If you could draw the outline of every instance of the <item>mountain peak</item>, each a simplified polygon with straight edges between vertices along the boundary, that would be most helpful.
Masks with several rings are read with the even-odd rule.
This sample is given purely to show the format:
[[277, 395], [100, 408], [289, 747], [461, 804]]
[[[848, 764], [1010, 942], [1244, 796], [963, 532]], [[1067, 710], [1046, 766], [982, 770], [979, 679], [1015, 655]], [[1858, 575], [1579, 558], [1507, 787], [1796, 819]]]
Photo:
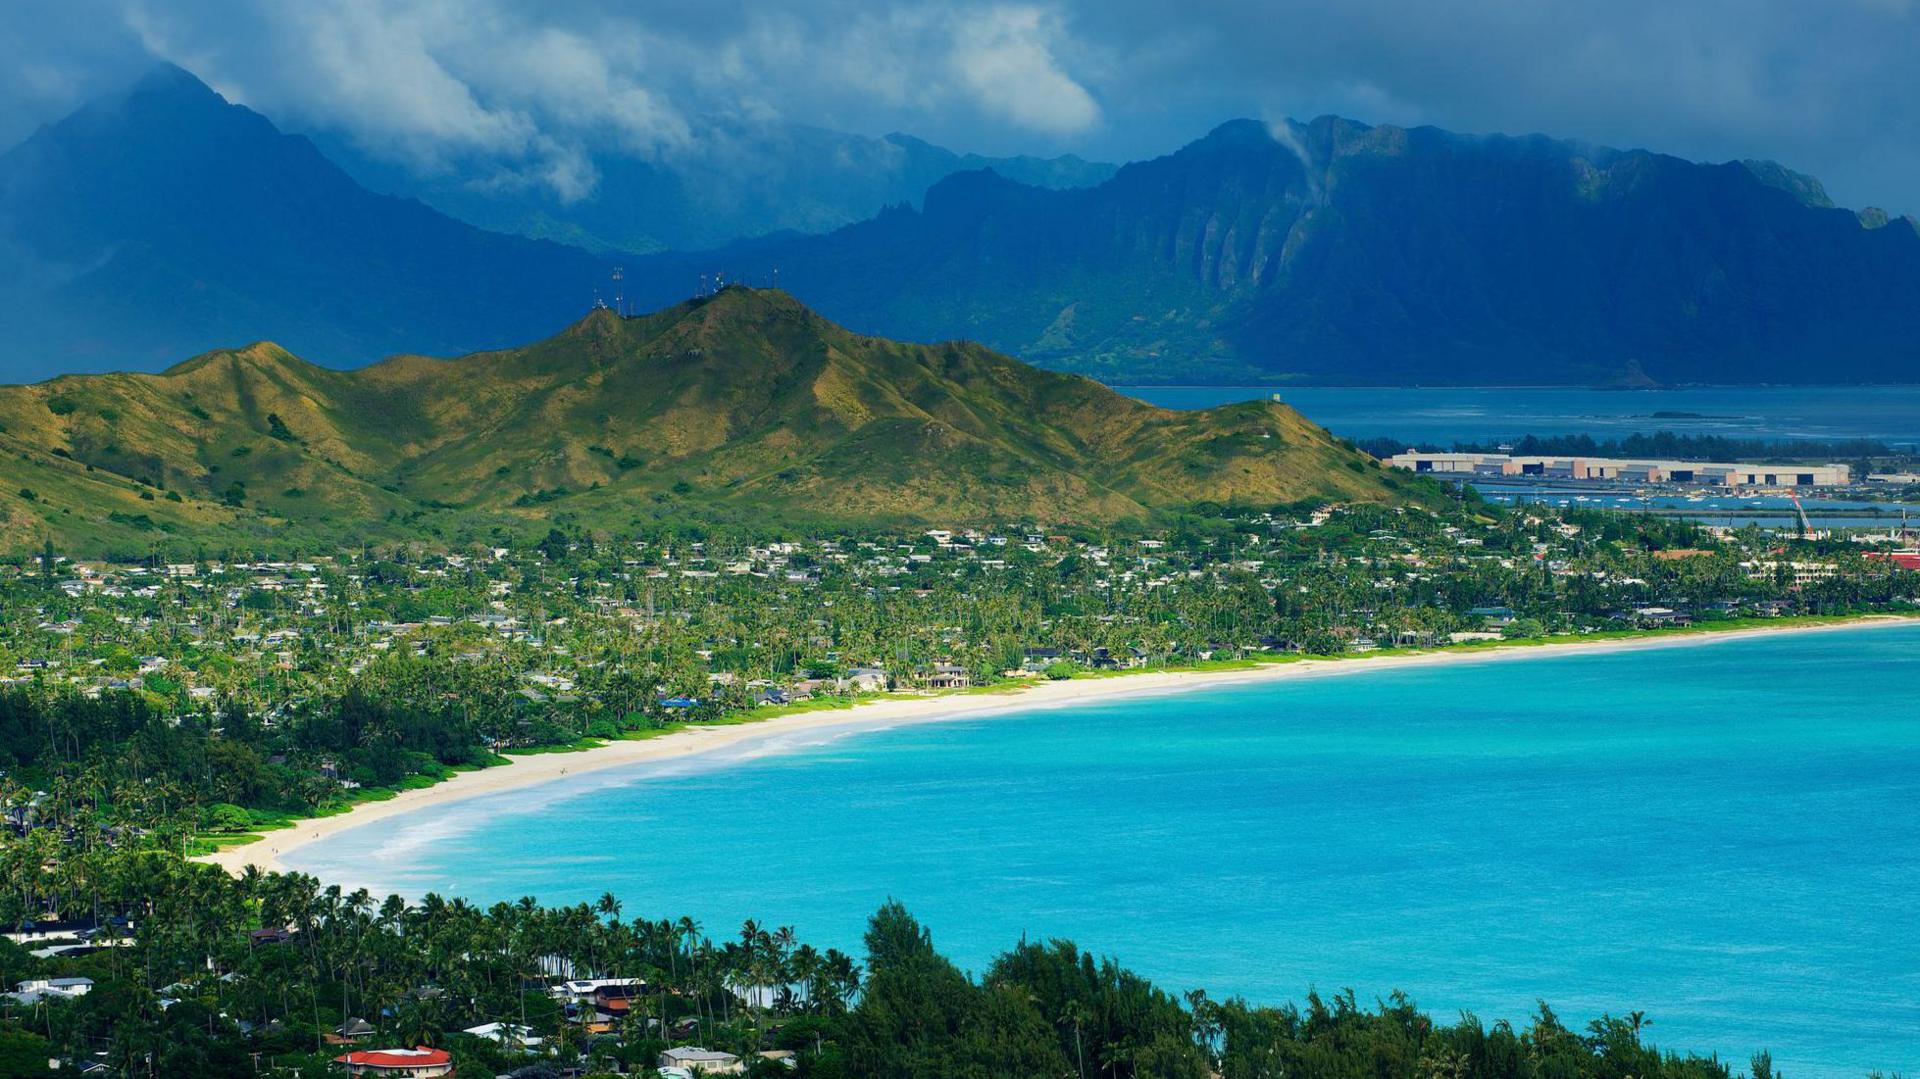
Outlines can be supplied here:
[[1229, 120], [1218, 125], [1194, 144], [1201, 145], [1255, 144], [1274, 141], [1273, 125], [1263, 121], [1243, 117]]
[[133, 84], [133, 91], [183, 91], [219, 95], [201, 79], [186, 69], [170, 61], [163, 60], [156, 63]]
[[150, 68], [121, 94], [107, 100], [118, 112], [133, 108], [149, 109], [158, 106], [180, 112], [231, 108], [232, 103], [193, 73], [169, 61], [160, 61]]
[[197, 355], [163, 370], [163, 376], [187, 375], [225, 363], [264, 369], [290, 368], [309, 369], [313, 366], [272, 341], [260, 340], [241, 347], [216, 349]]
[[694, 309], [704, 308], [715, 313], [754, 312], [777, 311], [787, 313], [813, 314], [804, 304], [784, 289], [770, 287], [764, 288], [735, 283], [726, 285], [715, 293], [689, 301]]

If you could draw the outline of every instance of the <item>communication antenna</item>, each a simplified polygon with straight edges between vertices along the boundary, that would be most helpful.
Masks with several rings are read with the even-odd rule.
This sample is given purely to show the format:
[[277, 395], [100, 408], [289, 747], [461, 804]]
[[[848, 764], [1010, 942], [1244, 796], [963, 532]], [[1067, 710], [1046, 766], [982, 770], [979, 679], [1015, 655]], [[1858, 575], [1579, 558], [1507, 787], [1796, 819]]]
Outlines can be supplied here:
[[623, 288], [624, 272], [622, 267], [617, 266], [612, 270], [611, 277], [614, 293], [614, 302], [616, 313], [624, 317], [626, 313], [624, 306]]
[[772, 271], [772, 286], [776, 291], [779, 287], [779, 270], [776, 266]]

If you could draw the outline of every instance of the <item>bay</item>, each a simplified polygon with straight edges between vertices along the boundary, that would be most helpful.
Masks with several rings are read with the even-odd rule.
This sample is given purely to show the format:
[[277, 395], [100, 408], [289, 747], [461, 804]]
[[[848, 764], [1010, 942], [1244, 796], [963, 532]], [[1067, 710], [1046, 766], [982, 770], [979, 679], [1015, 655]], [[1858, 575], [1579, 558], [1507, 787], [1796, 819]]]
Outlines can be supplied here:
[[1068, 937], [1175, 988], [1277, 1003], [1351, 987], [1363, 1003], [1398, 989], [1444, 1017], [1461, 1010], [1522, 1023], [1543, 998], [1567, 1021], [1645, 1010], [1659, 1045], [1744, 1057], [1766, 1047], [1789, 1075], [1817, 1079], [1920, 1066], [1920, 626], [1742, 638], [1609, 653], [1543, 655], [1237, 685], [992, 718], [770, 738], [748, 749], [439, 806], [339, 834], [290, 856], [291, 867], [331, 880], [490, 902], [531, 894], [557, 904], [618, 894], [629, 916], [693, 916], [712, 937], [729, 939], [744, 918], [796, 928], [802, 940], [857, 952], [864, 920], [884, 899], [899, 898], [930, 927], [940, 948], [976, 972], [1019, 937]]

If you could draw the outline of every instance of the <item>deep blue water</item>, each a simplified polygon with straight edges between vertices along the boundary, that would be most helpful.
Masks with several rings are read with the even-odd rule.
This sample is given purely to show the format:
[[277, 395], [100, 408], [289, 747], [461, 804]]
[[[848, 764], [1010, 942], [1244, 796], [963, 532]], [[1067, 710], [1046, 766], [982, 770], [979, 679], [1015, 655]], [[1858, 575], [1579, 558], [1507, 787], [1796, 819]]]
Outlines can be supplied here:
[[[1556, 388], [1298, 388], [1244, 387], [1118, 387], [1122, 392], [1170, 408], [1195, 408], [1265, 397], [1274, 392], [1318, 424], [1350, 439], [1388, 436], [1449, 446], [1458, 441], [1491, 442], [1526, 435], [1586, 434], [1601, 439], [1654, 431], [1775, 439], [1875, 438], [1902, 445], [1920, 441], [1920, 386], [1850, 387], [1720, 387], [1629, 391]], [[1662, 413], [1691, 413], [1698, 419], [1655, 415]]]
[[749, 915], [857, 953], [864, 917], [891, 895], [929, 924], [940, 947], [974, 970], [1022, 935], [1070, 937], [1174, 987], [1276, 1002], [1352, 986], [1364, 1002], [1399, 987], [1442, 1017], [1461, 1009], [1522, 1022], [1540, 997], [1570, 1021], [1644, 1009], [1658, 1044], [1745, 1057], [1764, 1046], [1794, 1079], [1920, 1067], [1920, 626], [1368, 671], [1014, 715], [809, 738], [735, 755], [453, 804], [345, 833], [294, 856], [294, 866], [328, 879], [497, 900], [529, 894], [564, 903], [616, 892], [630, 915], [692, 915], [720, 939]]

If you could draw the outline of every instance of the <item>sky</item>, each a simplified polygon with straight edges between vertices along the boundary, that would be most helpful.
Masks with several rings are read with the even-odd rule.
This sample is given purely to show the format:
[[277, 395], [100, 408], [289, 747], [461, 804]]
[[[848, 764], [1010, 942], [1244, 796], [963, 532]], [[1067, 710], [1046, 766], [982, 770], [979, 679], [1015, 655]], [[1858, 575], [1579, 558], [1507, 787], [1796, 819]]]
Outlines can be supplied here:
[[802, 123], [874, 135], [901, 130], [957, 150], [1130, 160], [1166, 153], [1231, 117], [1306, 119], [1329, 112], [1372, 123], [1429, 124], [1464, 132], [1537, 132], [1706, 160], [1767, 157], [1821, 178], [1840, 204], [1920, 212], [1920, 0], [1183, 0], [780, 0], [461, 0], [332, 0], [326, 3], [232, 3], [209, 0], [13, 0], [0, 6], [0, 147], [168, 59], [289, 129], [347, 136], [367, 153], [424, 173], [487, 167], [572, 199], [593, 191], [599, 153], [669, 158], [696, 145], [715, 124]]

